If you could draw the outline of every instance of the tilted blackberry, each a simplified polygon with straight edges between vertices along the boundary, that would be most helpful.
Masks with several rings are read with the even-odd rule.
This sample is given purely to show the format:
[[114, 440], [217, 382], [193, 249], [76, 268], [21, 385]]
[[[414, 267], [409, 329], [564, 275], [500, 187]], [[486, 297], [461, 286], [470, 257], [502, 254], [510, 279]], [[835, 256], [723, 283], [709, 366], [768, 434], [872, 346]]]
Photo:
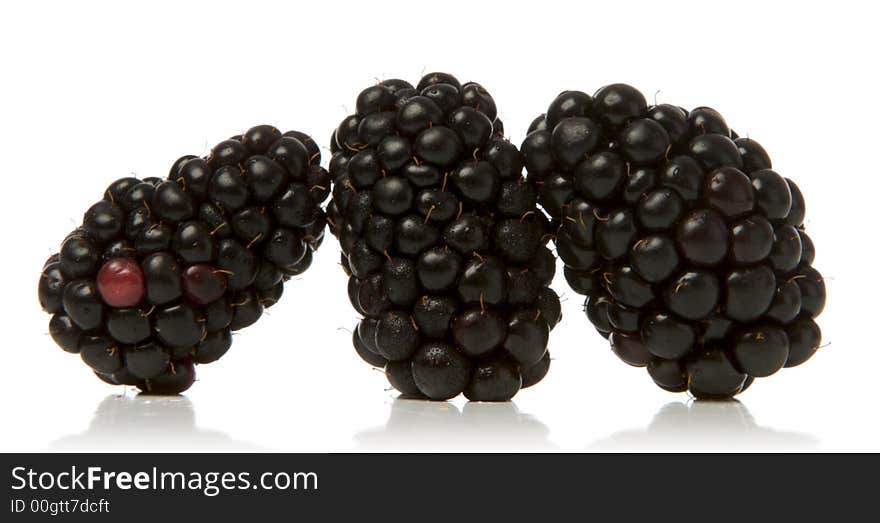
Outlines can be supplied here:
[[516, 147], [501, 137], [494, 99], [477, 83], [462, 84], [449, 74], [435, 73], [423, 77], [416, 87], [402, 80], [389, 80], [363, 90], [357, 98], [357, 113], [342, 120], [332, 139], [330, 173], [335, 185], [328, 209], [329, 228], [338, 237], [343, 251], [342, 265], [349, 277], [350, 302], [363, 317], [352, 336], [355, 349], [368, 364], [384, 368], [390, 383], [403, 394], [439, 400], [463, 394], [473, 401], [504, 401], [542, 379], [549, 368], [548, 333], [561, 317], [558, 296], [548, 287], [555, 270], [555, 258], [546, 246], [548, 222], [536, 205], [537, 192], [522, 177], [522, 159]]
[[123, 178], [112, 183], [99, 201], [85, 213], [82, 226], [69, 235], [41, 271], [38, 293], [42, 309], [51, 314], [50, 335], [65, 352], [78, 353], [102, 380], [112, 384], [137, 386], [147, 393], [177, 394], [191, 386], [195, 378], [194, 365], [213, 362], [223, 356], [231, 346], [231, 332], [251, 325], [282, 296], [283, 281], [306, 270], [312, 261], [312, 251], [321, 244], [326, 217], [319, 204], [330, 194], [329, 174], [320, 167], [320, 154], [314, 140], [296, 131], [283, 134], [273, 127], [264, 124], [216, 145], [208, 157], [185, 156], [175, 161], [167, 178]]
[[773, 171], [770, 158], [759, 142], [736, 135], [717, 111], [703, 106], [690, 111], [668, 104], [648, 106], [642, 93], [627, 85], [617, 84], [601, 88], [592, 96], [576, 91], [561, 92], [543, 115], [534, 121], [521, 147], [530, 182], [539, 188], [539, 201], [556, 223], [556, 249], [565, 266], [565, 277], [574, 291], [586, 295], [585, 313], [598, 331], [610, 339], [612, 349], [625, 363], [646, 368], [657, 385], [672, 392], [688, 391], [699, 398], [730, 398], [748, 387], [754, 379], [803, 363], [819, 348], [821, 334], [814, 320], [824, 307], [825, 289], [822, 277], [812, 266], [815, 250], [803, 226], [805, 205], [797, 185]]

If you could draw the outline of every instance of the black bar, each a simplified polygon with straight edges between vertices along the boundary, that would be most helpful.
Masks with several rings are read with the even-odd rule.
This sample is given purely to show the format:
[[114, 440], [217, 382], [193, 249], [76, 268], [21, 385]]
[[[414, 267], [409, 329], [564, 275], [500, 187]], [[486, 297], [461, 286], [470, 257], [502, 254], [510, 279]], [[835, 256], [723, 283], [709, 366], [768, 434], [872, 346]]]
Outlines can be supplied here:
[[[687, 455], [403, 454], [0, 454], [6, 495], [0, 521], [174, 521], [186, 518], [247, 518], [252, 522], [309, 518], [313, 521], [358, 514], [366, 521], [417, 521], [447, 517], [452, 521], [561, 520], [631, 521], [637, 517], [660, 521], [713, 521], [735, 515], [763, 520], [774, 514], [789, 520], [799, 514], [814, 518], [825, 509], [856, 518], [867, 515], [877, 487], [873, 477], [880, 464], [876, 455]], [[12, 489], [29, 481], [26, 470], [51, 474], [65, 485], [73, 466], [79, 473], [100, 466], [99, 481], [90, 489]], [[144, 490], [121, 490], [115, 482], [120, 472], [153, 474], [181, 472], [187, 478], [204, 478], [201, 484], [192, 483], [190, 488], [158, 488], [152, 483]], [[267, 489], [260, 486], [229, 490], [206, 488], [212, 477], [206, 473], [249, 474], [250, 483], [262, 482], [261, 475], [268, 472]], [[72, 513], [74, 501], [88, 498], [87, 513]], [[107, 491], [103, 485], [104, 472], [113, 472]], [[285, 474], [298, 488], [285, 487]], [[44, 486], [48, 486], [49, 476], [43, 475]]]

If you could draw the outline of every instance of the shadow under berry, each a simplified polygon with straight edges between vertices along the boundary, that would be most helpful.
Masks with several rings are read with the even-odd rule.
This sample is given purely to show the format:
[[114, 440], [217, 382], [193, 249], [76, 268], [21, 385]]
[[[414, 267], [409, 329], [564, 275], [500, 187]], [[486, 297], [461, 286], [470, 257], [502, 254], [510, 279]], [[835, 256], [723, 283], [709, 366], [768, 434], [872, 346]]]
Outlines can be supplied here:
[[720, 450], [738, 452], [769, 451], [774, 452], [796, 452], [818, 450], [819, 442], [815, 436], [798, 432], [779, 430], [758, 424], [744, 403], [736, 400], [718, 401], [693, 400], [686, 403], [675, 401], [663, 405], [645, 428], [622, 430], [594, 442], [588, 447], [587, 451], [630, 452], [710, 452]]
[[251, 452], [265, 450], [255, 444], [233, 439], [225, 432], [201, 427], [196, 423], [195, 408], [191, 400], [184, 396], [153, 396], [141, 394], [134, 396], [112, 394], [105, 397], [98, 405], [87, 431], [63, 437], [50, 443], [49, 451], [196, 451], [204, 452], [219, 451]]
[[461, 409], [454, 404], [447, 402], [429, 402], [398, 397], [393, 400], [388, 420], [383, 426], [368, 429], [355, 433], [353, 450], [357, 452], [441, 452], [445, 451], [462, 452], [513, 452], [525, 450], [536, 452], [559, 450], [550, 440], [548, 427], [532, 414], [522, 413], [514, 402], [467, 402]]

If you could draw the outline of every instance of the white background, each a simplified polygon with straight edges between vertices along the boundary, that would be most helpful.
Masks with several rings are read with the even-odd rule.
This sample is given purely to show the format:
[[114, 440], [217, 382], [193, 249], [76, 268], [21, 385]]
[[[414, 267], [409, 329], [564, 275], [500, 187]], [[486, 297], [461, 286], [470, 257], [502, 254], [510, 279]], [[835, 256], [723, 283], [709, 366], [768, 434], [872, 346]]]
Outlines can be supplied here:
[[[609, 2], [371, 2], [340, 5], [323, 2], [149, 2], [135, 6], [117, 2], [13, 2], [0, 7], [0, 138], [3, 183], [0, 195], [2, 370], [0, 377], [0, 451], [51, 450], [276, 450], [287, 451], [456, 450], [564, 450], [879, 451], [880, 445], [876, 383], [880, 367], [876, 219], [880, 191], [876, 13], [855, 3], [677, 2], [673, 4]], [[180, 399], [145, 399], [99, 382], [76, 356], [62, 353], [46, 334], [49, 317], [38, 308], [35, 285], [43, 262], [112, 180], [126, 175], [165, 176], [171, 163], [183, 153], [205, 154], [213, 143], [261, 122], [306, 131], [324, 146], [337, 123], [352, 111], [357, 92], [379, 79], [401, 77], [413, 82], [430, 70], [448, 71], [486, 86], [494, 96], [512, 142], [520, 144], [529, 122], [563, 89], [593, 91], [606, 83], [628, 82], [659, 102], [717, 107], [739, 134], [758, 139], [772, 155], [775, 169], [798, 182], [807, 200], [807, 229], [818, 249], [815, 265], [826, 277], [829, 299], [821, 324], [826, 345], [809, 363], [757, 382], [735, 403], [691, 403], [685, 394], [669, 394], [655, 387], [644, 371], [620, 363], [582, 315], [581, 298], [566, 289], [560, 270], [554, 286], [564, 297], [564, 322], [551, 334], [552, 371], [540, 385], [522, 392], [508, 405], [396, 401], [382, 374], [362, 363], [351, 348], [349, 331], [358, 320], [346, 297], [346, 279], [337, 265], [338, 245], [329, 237], [308, 273], [287, 285], [284, 299], [257, 325], [238, 335], [230, 353], [217, 363], [197, 369], [200, 381]]]

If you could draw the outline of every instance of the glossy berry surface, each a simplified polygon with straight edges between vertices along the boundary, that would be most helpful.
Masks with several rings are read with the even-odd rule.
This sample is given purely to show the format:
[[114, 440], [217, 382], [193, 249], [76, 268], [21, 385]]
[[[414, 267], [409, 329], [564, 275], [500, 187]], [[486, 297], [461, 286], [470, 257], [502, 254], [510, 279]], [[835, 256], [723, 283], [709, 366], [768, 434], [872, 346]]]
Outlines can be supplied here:
[[[342, 264], [349, 277], [349, 299], [362, 318], [353, 337], [354, 350], [370, 365], [383, 368], [390, 384], [403, 394], [441, 401], [462, 394], [472, 401], [507, 401], [522, 388], [537, 384], [547, 373], [550, 360], [547, 349], [549, 334], [560, 318], [559, 298], [549, 287], [555, 260], [547, 247], [549, 222], [537, 205], [537, 193], [522, 175], [522, 155], [504, 136], [493, 97], [479, 83], [462, 83], [447, 73], [430, 73], [414, 87], [399, 79], [366, 88], [357, 98], [357, 113], [344, 119], [332, 137], [330, 173], [335, 187], [327, 210], [330, 228], [343, 250]], [[548, 140], [563, 162], [575, 163], [598, 144], [598, 128], [592, 122], [572, 119]], [[559, 108], [561, 112], [576, 114], [584, 100], [575, 96]]]
[[212, 266], [205, 264], [196, 264], [185, 269], [181, 278], [183, 290], [187, 298], [194, 303], [201, 305], [208, 305], [221, 298], [225, 293], [227, 289], [226, 276], [221, 272]]
[[184, 156], [173, 163], [167, 178], [122, 178], [109, 185], [102, 199], [85, 212], [82, 225], [64, 240], [59, 253], [46, 261], [37, 287], [41, 307], [51, 315], [50, 336], [65, 351], [78, 354], [104, 382], [133, 386], [151, 394], [176, 394], [185, 390], [195, 382], [195, 365], [215, 362], [231, 348], [231, 332], [251, 325], [282, 296], [284, 281], [307, 270], [322, 239], [327, 217], [319, 206], [330, 193], [330, 176], [320, 165], [320, 152], [312, 139], [300, 132], [282, 133], [272, 126], [262, 125], [216, 145], [206, 157]]
[[804, 228], [805, 206], [799, 187], [773, 170], [769, 154], [755, 139], [737, 137], [718, 110], [701, 106], [690, 111], [668, 104], [648, 106], [643, 95], [631, 86], [616, 84], [601, 88], [592, 96], [576, 91], [564, 91], [533, 124], [521, 147], [529, 181], [537, 192], [540, 205], [553, 218], [557, 253], [565, 265], [565, 277], [572, 289], [586, 296], [585, 313], [598, 332], [610, 340], [613, 352], [629, 365], [645, 367], [657, 386], [672, 392], [688, 391], [698, 398], [725, 399], [738, 394], [755, 380], [804, 362], [818, 350], [822, 335], [814, 320], [825, 306], [825, 282], [812, 265], [816, 251]]
[[129, 258], [114, 258], [103, 264], [97, 275], [97, 286], [101, 297], [106, 305], [117, 308], [132, 307], [138, 305], [144, 297], [145, 293], [144, 275], [140, 265], [136, 260]]

